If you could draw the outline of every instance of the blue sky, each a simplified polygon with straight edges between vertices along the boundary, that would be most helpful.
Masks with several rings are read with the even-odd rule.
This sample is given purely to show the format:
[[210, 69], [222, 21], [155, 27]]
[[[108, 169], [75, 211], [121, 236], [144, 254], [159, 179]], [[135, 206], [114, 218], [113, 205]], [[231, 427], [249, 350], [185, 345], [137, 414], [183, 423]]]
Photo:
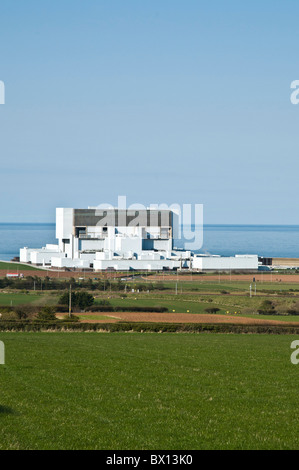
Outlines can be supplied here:
[[156, 1], [84, 0], [0, 0], [0, 78], [6, 86], [6, 104], [0, 106], [0, 222], [41, 222], [54, 221], [56, 207], [85, 207], [102, 203], [116, 204], [118, 195], [126, 195], [129, 203], [194, 203], [204, 203], [204, 223], [299, 224], [297, 186], [299, 163], [298, 152], [299, 107], [290, 103], [290, 83], [299, 78], [297, 46], [299, 5], [297, 1], [254, 0], [249, 2], [214, 0]]

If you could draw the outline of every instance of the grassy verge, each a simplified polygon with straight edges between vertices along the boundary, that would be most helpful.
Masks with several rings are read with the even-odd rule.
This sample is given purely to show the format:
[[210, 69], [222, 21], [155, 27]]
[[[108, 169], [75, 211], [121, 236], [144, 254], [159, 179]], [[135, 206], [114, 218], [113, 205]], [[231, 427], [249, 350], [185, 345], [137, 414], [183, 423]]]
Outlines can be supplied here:
[[30, 271], [34, 271], [41, 270], [37, 267], [35, 267], [30, 265], [18, 263], [15, 263], [0, 261], [0, 270], [7, 270], [10, 272], [15, 272]]

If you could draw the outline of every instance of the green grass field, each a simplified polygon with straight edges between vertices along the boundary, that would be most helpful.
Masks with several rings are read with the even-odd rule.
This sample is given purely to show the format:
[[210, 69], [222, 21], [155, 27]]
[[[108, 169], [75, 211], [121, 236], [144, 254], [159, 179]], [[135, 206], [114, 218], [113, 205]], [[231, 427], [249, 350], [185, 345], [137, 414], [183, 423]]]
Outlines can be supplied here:
[[[278, 310], [276, 315], [260, 315], [259, 318], [266, 319], [279, 320], [295, 322], [299, 322], [299, 315], [286, 315], [288, 309], [298, 308], [299, 302], [299, 296], [291, 292], [287, 295], [283, 296], [278, 296], [274, 293], [254, 295], [251, 298], [243, 292], [239, 293], [233, 291], [229, 294], [207, 293], [206, 291], [199, 293], [180, 293], [176, 294], [168, 291], [156, 291], [148, 293], [129, 293], [125, 299], [121, 292], [104, 292], [92, 291], [92, 294], [96, 296], [95, 301], [95, 305], [100, 303], [104, 299], [114, 307], [166, 307], [172, 313], [189, 313], [200, 314], [207, 313], [206, 308], [219, 308], [218, 314], [236, 315], [251, 318], [257, 318], [257, 312], [263, 300], [270, 299], [274, 302]], [[0, 306], [11, 306], [27, 305], [40, 306], [47, 305], [52, 306], [58, 304], [62, 292], [52, 291], [31, 290], [26, 292], [4, 289], [0, 294]]]
[[[172, 313], [189, 313], [200, 314], [207, 313], [206, 309], [215, 308], [219, 309], [218, 314], [235, 315], [251, 318], [256, 318], [263, 301], [270, 300], [277, 315], [264, 315], [259, 318], [297, 322], [299, 321], [299, 315], [292, 315], [299, 311], [299, 287], [296, 283], [266, 282], [259, 282], [256, 286], [256, 296], [254, 287], [252, 283], [252, 297], [249, 296], [249, 282], [244, 280], [230, 282], [226, 279], [211, 280], [207, 277], [194, 276], [192, 281], [180, 281], [176, 284], [173, 280], [168, 282], [166, 275], [164, 281], [153, 284], [154, 289], [147, 292], [146, 285], [146, 279], [139, 278], [133, 281], [126, 281], [121, 286], [123, 290], [119, 290], [118, 283], [113, 281], [113, 286], [108, 288], [104, 291], [97, 288], [93, 290], [91, 284], [86, 284], [85, 289], [89, 289], [95, 297], [95, 305], [104, 299], [109, 301], [113, 307], [165, 307]], [[13, 284], [4, 286], [0, 292], [0, 306], [18, 306], [23, 304], [37, 306], [46, 305], [50, 306], [57, 305], [63, 291], [45, 290], [48, 284], [40, 282], [29, 283], [29, 287], [22, 289], [22, 279], [19, 283], [19, 290], [13, 288]], [[143, 282], [143, 290], [136, 292], [140, 282]], [[147, 285], [151, 288], [151, 282]], [[169, 288], [163, 290], [163, 286]]]
[[53, 305], [57, 303], [59, 296], [46, 293], [31, 292], [26, 294], [27, 293], [20, 293], [16, 292], [6, 293], [0, 292], [0, 306], [6, 306], [31, 305]]
[[[84, 322], [84, 321], [86, 322], [88, 320], [95, 320], [99, 321], [103, 320], [107, 320], [107, 322], [108, 324], [110, 320], [111, 322], [111, 317], [113, 317], [113, 315], [109, 316], [105, 315], [93, 314], [92, 313], [88, 315], [85, 314], [85, 315], [76, 314], [77, 317]], [[62, 314], [61, 317], [63, 318]]]
[[37, 267], [31, 266], [26, 264], [16, 263], [15, 263], [0, 261], [0, 270], [7, 270], [10, 272], [18, 272], [34, 270], [34, 271], [39, 270], [41, 270]]
[[204, 313], [205, 308], [210, 306], [206, 303], [195, 301], [191, 301], [188, 299], [180, 298], [176, 299], [174, 296], [168, 295], [162, 295], [154, 297], [150, 295], [148, 296], [142, 296], [138, 297], [130, 296], [124, 299], [118, 298], [113, 298], [108, 300], [114, 307], [119, 306], [123, 306], [127, 307], [131, 306], [142, 307], [164, 307], [168, 308], [171, 313], [174, 310], [179, 313], [185, 313], [189, 310], [190, 313]]
[[[176, 295], [167, 293], [154, 293], [144, 294], [131, 294], [126, 298], [117, 297], [107, 298], [114, 307], [118, 306], [155, 307], [166, 307], [172, 313], [185, 313], [204, 314], [206, 309], [215, 307], [219, 309], [218, 314], [225, 314], [242, 316], [252, 318], [257, 318], [256, 312], [264, 299], [272, 298], [265, 294], [264, 296], [254, 296], [251, 298], [248, 296], [237, 296], [232, 294], [228, 295], [210, 295], [180, 294]], [[259, 318], [266, 319], [292, 321], [299, 321], [299, 315], [295, 316], [281, 314], [277, 315], [259, 316]], [[289, 298], [285, 297], [281, 298], [273, 297], [278, 303], [285, 306], [283, 313], [286, 313], [288, 308], [291, 308], [296, 300], [292, 297]], [[95, 304], [99, 303], [102, 300], [97, 298]]]
[[176, 449], [180, 450], [203, 449], [297, 449], [299, 445], [298, 418], [299, 367], [290, 363], [290, 343], [297, 337], [270, 335], [153, 334], [45, 333], [0, 333], [0, 340], [4, 341], [6, 349], [6, 366], [0, 366], [0, 449]]

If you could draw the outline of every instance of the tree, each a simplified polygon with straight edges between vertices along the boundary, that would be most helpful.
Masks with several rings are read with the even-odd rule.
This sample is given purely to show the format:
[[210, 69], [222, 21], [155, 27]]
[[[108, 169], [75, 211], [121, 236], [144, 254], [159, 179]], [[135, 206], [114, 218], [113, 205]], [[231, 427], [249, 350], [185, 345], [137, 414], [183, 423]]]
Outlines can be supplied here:
[[[85, 291], [80, 291], [82, 292], [72, 292], [71, 297], [71, 302], [73, 307], [78, 307], [82, 310], [83, 310], [93, 305], [94, 301], [94, 297], [89, 293]], [[69, 303], [69, 293], [67, 292], [60, 298], [59, 303], [63, 305], [68, 305]]]

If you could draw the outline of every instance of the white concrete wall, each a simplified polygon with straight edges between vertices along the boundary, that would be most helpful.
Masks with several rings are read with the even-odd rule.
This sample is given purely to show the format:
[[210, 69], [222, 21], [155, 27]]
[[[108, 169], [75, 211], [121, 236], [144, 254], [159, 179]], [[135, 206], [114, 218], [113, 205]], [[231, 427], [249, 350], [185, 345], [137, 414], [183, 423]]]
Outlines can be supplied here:
[[27, 263], [29, 262], [29, 253], [28, 248], [25, 247], [25, 248], [20, 249], [20, 262]]
[[106, 251], [104, 252], [97, 252], [95, 258], [97, 260], [105, 260], [112, 259], [112, 257], [113, 257], [111, 252]]
[[148, 260], [146, 261], [153, 260], [160, 260], [161, 258], [161, 254], [158, 253], [153, 251], [149, 251], [147, 252], [142, 252], [138, 257], [138, 259], [143, 260]]
[[134, 236], [138, 236], [142, 237], [142, 227], [136, 226], [119, 226], [117, 227], [116, 228], [116, 234], [121, 235]]
[[246, 256], [224, 257], [206, 257], [194, 256], [192, 263], [192, 268], [204, 271], [209, 270], [258, 270], [258, 256]]
[[170, 239], [166, 240], [153, 240], [153, 247], [154, 249], [159, 250], [170, 251], [172, 248], [172, 240]]
[[146, 260], [129, 260], [117, 259], [115, 258], [111, 260], [96, 260], [94, 263], [94, 270], [105, 270], [108, 268], [113, 268], [117, 270], [127, 271], [131, 269], [138, 270], [155, 270], [153, 271], [161, 270], [165, 267], [170, 269], [179, 268], [181, 263], [177, 261], [163, 260], [152, 261]]
[[81, 251], [89, 251], [93, 250], [95, 251], [104, 249], [104, 240], [90, 240], [86, 239], [88, 240], [81, 240]]
[[74, 209], [70, 208], [57, 208], [56, 211], [56, 238], [59, 239], [65, 238], [69, 238], [72, 233], [73, 235], [73, 227]]
[[89, 253], [81, 253], [80, 255], [80, 259], [82, 260], [86, 260], [90, 262], [91, 263], [93, 263], [95, 259], [95, 254]]
[[20, 262], [24, 262], [27, 263], [31, 262], [33, 264], [49, 264], [51, 263], [51, 259], [53, 255], [58, 256], [59, 254], [58, 245], [47, 245], [46, 248], [36, 249], [32, 249], [26, 248], [20, 249]]
[[52, 265], [53, 267], [62, 268], [66, 267], [73, 268], [71, 267], [84, 268], [89, 268], [90, 262], [89, 260], [80, 259], [62, 258], [57, 257], [53, 257], [52, 260]]
[[55, 251], [58, 252], [59, 250], [59, 245], [57, 244], [46, 244], [46, 250], [49, 250], [55, 252]]
[[32, 264], [46, 265], [44, 264], [50, 265], [53, 254], [53, 252], [45, 252], [47, 251], [41, 252], [43, 251], [39, 252], [35, 251], [36, 252], [32, 252], [30, 258]]
[[116, 252], [120, 254], [131, 251], [134, 253], [139, 254], [142, 252], [142, 241], [141, 237], [123, 237], [119, 236], [115, 238], [115, 252]]
[[89, 236], [96, 238], [96, 237], [100, 238], [105, 235], [103, 235], [103, 227], [99, 226], [88, 226], [86, 229], [86, 234]]
[[179, 212], [173, 211], [173, 221], [172, 236], [174, 239], [178, 239], [180, 234], [180, 217]]

